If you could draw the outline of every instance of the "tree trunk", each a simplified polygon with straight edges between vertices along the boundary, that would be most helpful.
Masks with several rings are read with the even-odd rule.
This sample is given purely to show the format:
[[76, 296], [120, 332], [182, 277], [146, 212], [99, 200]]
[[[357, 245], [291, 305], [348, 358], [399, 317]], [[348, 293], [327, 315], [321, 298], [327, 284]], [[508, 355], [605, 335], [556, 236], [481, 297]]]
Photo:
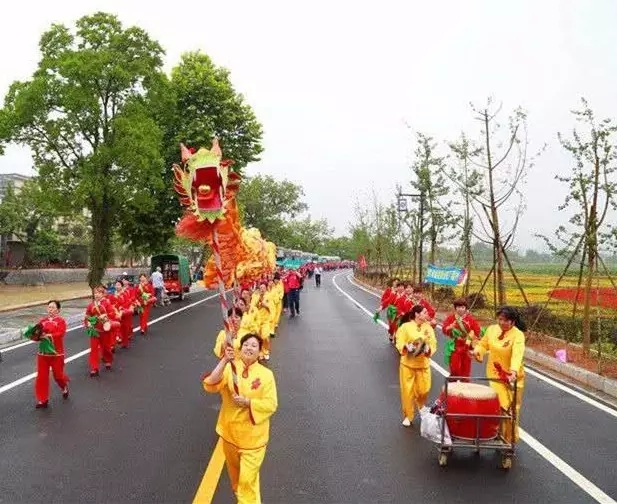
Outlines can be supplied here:
[[106, 197], [103, 197], [103, 204], [94, 204], [90, 210], [91, 211], [92, 235], [90, 247], [90, 260], [88, 278], [89, 285], [92, 289], [101, 284], [110, 255], [111, 217]]
[[471, 220], [467, 217], [464, 227], [464, 246], [465, 266], [467, 273], [467, 277], [464, 286], [463, 291], [463, 295], [466, 296], [469, 294], [470, 281], [471, 275], [472, 262], [471, 245], [471, 235], [472, 227]]
[[491, 224], [493, 233], [493, 242], [494, 256], [496, 267], [496, 279], [495, 283], [497, 291], [496, 296], [499, 306], [505, 305], [507, 301], [504, 276], [503, 259], [501, 248], [501, 239], [499, 217], [496, 204], [495, 197], [493, 175], [493, 169], [491, 156], [488, 111], [484, 110], [484, 114], [486, 145], [487, 161], [489, 184]]
[[587, 272], [585, 287], [584, 305], [583, 314], [583, 351], [587, 356], [589, 353], [591, 340], [591, 330], [590, 307], [592, 284], [594, 274], [595, 258], [595, 252], [590, 249], [588, 253]]

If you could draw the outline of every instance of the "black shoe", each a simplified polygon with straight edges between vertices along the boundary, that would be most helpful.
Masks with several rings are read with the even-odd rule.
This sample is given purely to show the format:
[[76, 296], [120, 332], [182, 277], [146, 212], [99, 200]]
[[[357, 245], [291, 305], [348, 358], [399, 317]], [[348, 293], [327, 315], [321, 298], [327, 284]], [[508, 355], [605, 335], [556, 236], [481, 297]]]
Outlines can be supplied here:
[[68, 385], [63, 389], [62, 394], [63, 399], [68, 399], [69, 395], [69, 389]]
[[90, 371], [90, 375], [91, 379], [93, 377], [98, 377], [99, 375], [99, 370], [93, 370], [95, 371]]
[[270, 338], [275, 338], [276, 336], [276, 334], [272, 333], [271, 335], [270, 333]]
[[38, 402], [35, 407], [37, 409], [44, 409], [48, 408], [48, 401], [44, 401], [46, 402]]

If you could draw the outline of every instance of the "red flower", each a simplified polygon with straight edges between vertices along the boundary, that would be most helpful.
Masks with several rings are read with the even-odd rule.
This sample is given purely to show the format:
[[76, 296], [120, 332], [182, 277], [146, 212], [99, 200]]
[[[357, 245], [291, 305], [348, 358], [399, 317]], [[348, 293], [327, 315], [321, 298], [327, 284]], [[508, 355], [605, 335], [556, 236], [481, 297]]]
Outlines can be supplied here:
[[192, 147], [189, 147], [188, 149], [191, 154], [194, 154], [196, 151], [196, 149]]
[[261, 383], [259, 378], [257, 378], [252, 382], [251, 387], [252, 390], [256, 390], [260, 385]]

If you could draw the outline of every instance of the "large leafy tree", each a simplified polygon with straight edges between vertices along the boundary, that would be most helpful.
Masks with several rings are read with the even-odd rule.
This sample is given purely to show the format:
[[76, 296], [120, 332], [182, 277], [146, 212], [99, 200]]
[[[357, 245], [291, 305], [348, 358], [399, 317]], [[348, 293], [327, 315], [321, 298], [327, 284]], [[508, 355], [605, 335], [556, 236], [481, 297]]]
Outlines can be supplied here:
[[262, 128], [251, 108], [234, 88], [227, 70], [214, 64], [208, 55], [198, 52], [182, 54], [181, 61], [171, 70], [171, 79], [161, 79], [151, 93], [151, 109], [164, 132], [164, 156], [165, 162], [160, 171], [160, 179], [164, 182], [164, 186], [150, 188], [152, 198], [157, 202], [153, 213], [148, 209], [142, 211], [135, 205], [121, 220], [121, 233], [131, 238], [131, 245], [137, 250], [154, 252], [172, 248], [178, 244], [174, 241], [174, 226], [181, 214], [181, 208], [172, 186], [171, 166], [180, 161], [179, 142], [191, 147], [210, 146], [213, 137], [218, 136], [225, 157], [234, 161], [234, 169], [240, 173], [248, 163], [259, 160], [259, 155], [263, 150], [261, 144]]
[[238, 196], [238, 201], [244, 219], [245, 227], [257, 227], [265, 238], [282, 246], [290, 240], [290, 230], [288, 223], [297, 216], [307, 209], [307, 205], [301, 200], [304, 194], [302, 187], [287, 180], [279, 181], [268, 175], [257, 175], [243, 181]]
[[166, 183], [160, 177], [163, 161], [161, 154], [162, 133], [151, 113], [149, 92], [160, 80], [163, 49], [141, 29], [136, 27], [124, 28], [116, 16], [104, 12], [79, 18], [73, 31], [62, 25], [54, 25], [40, 39], [41, 60], [31, 79], [25, 82], [13, 82], [0, 115], [0, 139], [30, 146], [34, 154], [35, 166], [49, 191], [61, 196], [78, 210], [86, 209], [90, 212], [91, 227], [89, 284], [93, 286], [100, 282], [111, 256], [111, 240], [119, 218], [130, 206], [153, 211], [152, 191]]

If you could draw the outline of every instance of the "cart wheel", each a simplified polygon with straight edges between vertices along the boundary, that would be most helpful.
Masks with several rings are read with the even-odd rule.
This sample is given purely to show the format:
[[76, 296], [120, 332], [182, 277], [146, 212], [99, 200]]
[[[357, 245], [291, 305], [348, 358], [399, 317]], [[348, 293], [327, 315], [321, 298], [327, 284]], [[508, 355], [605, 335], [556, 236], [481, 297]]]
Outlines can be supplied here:
[[448, 454], [444, 452], [441, 452], [439, 455], [439, 466], [441, 467], [445, 467], [447, 466], [448, 458]]
[[512, 466], [512, 457], [509, 455], [503, 455], [501, 459], [501, 468], [505, 470], [509, 470]]

